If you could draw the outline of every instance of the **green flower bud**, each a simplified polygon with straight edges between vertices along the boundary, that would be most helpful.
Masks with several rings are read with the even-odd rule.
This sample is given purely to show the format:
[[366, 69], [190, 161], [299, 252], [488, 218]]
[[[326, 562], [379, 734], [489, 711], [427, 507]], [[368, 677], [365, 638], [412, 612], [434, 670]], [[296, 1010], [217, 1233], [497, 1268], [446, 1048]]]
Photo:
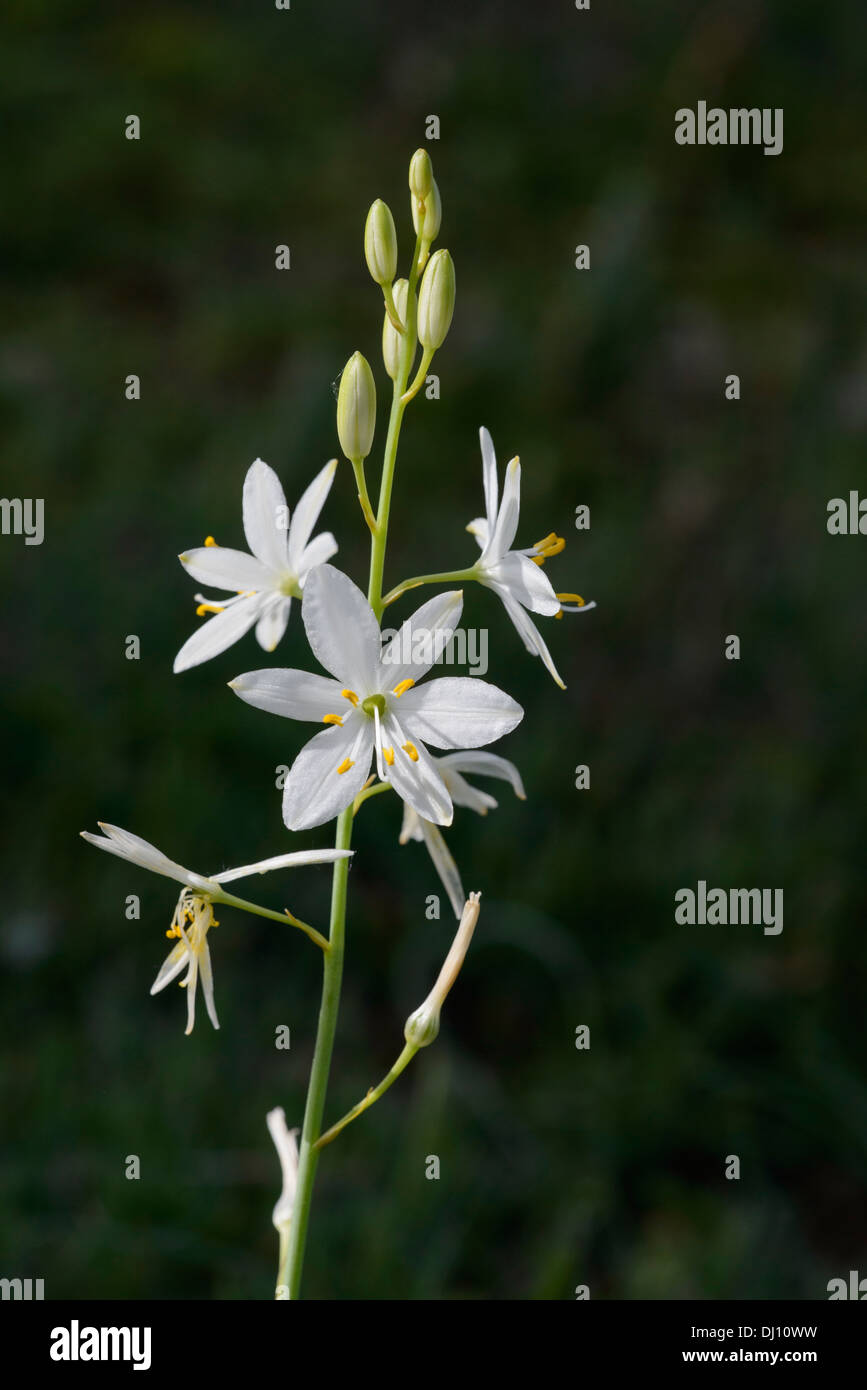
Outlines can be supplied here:
[[418, 339], [424, 349], [436, 350], [441, 346], [448, 332], [453, 315], [455, 300], [455, 275], [453, 262], [448, 250], [442, 249], [434, 254], [426, 267], [419, 292], [418, 309]]
[[411, 196], [411, 208], [414, 228], [417, 235], [421, 235], [424, 241], [429, 244], [435, 240], [440, 230], [442, 207], [438, 185], [434, 179], [431, 191], [425, 201], [423, 219], [419, 217], [417, 198]]
[[433, 180], [432, 163], [426, 150], [421, 148], [416, 150], [411, 160], [409, 170], [409, 187], [416, 198], [420, 200], [426, 199], [432, 188]]
[[[382, 351], [386, 372], [392, 380], [396, 380], [398, 374], [400, 349], [403, 338], [393, 326], [386, 311], [384, 318], [382, 340]], [[406, 322], [408, 283], [404, 278], [393, 283], [393, 301], [402, 322]]]
[[390, 285], [394, 277], [397, 263], [397, 241], [394, 220], [388, 205], [378, 198], [371, 206], [366, 220], [364, 238], [364, 248], [367, 265], [373, 280], [381, 286]]
[[341, 376], [337, 406], [337, 426], [340, 445], [346, 457], [351, 460], [363, 459], [369, 454], [373, 440], [376, 412], [376, 395], [374, 379], [370, 366], [362, 354], [356, 351], [348, 361]]
[[439, 1033], [440, 1027], [440, 1008], [427, 1001], [410, 1015], [405, 1024], [404, 1035], [407, 1042], [418, 1048], [426, 1047], [435, 1041]]

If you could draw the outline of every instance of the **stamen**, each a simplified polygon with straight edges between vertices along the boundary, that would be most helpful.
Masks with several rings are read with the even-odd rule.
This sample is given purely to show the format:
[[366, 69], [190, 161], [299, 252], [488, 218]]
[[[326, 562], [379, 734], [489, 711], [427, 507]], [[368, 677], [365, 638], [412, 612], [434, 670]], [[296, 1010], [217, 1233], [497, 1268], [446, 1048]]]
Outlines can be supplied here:
[[325, 724], [330, 724], [340, 726], [343, 724], [343, 719], [340, 715], [333, 713], [329, 713], [324, 716], [322, 722]]
[[352, 703], [353, 706], [357, 706], [359, 698], [355, 692], [347, 688], [346, 688], [341, 691], [341, 695]]
[[562, 593], [557, 593], [556, 596], [560, 602], [569, 602], [576, 603], [580, 606], [584, 606], [585, 602], [583, 598], [578, 594]]
[[562, 619], [564, 615], [564, 610], [561, 608], [553, 615], [555, 619]]
[[213, 536], [207, 536], [203, 544], [207, 547], [216, 547], [219, 545], [216, 541]]
[[352, 760], [347, 757], [337, 769], [337, 773], [341, 775], [348, 771], [354, 764], [353, 760]]
[[201, 617], [209, 613], [220, 613], [224, 610], [222, 605], [218, 605], [206, 603], [200, 603], [196, 609], [196, 616]]
[[393, 693], [399, 698], [416, 683], [412, 678], [406, 678], [394, 687]]
[[414, 745], [410, 742], [405, 743], [403, 748], [413, 762], [417, 762], [419, 758], [418, 752]]
[[386, 764], [390, 766], [394, 764], [394, 748], [389, 746], [390, 747], [383, 747], [382, 751]]
[[540, 567], [544, 564], [546, 559], [561, 552], [565, 547], [565, 539], [558, 536], [553, 532], [535, 544], [534, 549], [537, 553], [529, 557]]

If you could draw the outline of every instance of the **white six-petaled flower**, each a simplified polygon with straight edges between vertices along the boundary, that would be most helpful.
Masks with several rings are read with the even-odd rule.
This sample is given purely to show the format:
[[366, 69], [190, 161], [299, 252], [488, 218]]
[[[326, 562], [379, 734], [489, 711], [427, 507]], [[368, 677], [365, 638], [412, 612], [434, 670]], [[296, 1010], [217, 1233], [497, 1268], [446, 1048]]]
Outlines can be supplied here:
[[296, 758], [284, 787], [283, 816], [290, 830], [305, 829], [331, 820], [352, 802], [366, 782], [374, 757], [378, 773], [419, 815], [435, 824], [451, 824], [452, 799], [426, 744], [440, 749], [473, 748], [490, 743], [514, 729], [524, 714], [520, 706], [497, 687], [473, 677], [439, 678], [417, 686], [443, 652], [461, 616], [461, 591], [445, 592], [426, 602], [385, 644], [371, 606], [349, 578], [329, 564], [312, 571], [303, 592], [302, 614], [311, 651], [335, 679], [292, 669], [261, 670], [238, 676], [230, 685], [245, 702], [282, 716], [332, 726], [312, 738]]
[[481, 427], [480, 433], [486, 515], [470, 522], [466, 529], [475, 536], [482, 552], [473, 569], [477, 581], [497, 592], [529, 653], [540, 656], [546, 668], [561, 688], [565, 688], [546, 643], [525, 610], [548, 616], [558, 616], [565, 610], [561, 600], [574, 600], [574, 607], [566, 605], [565, 611], [588, 611], [595, 603], [584, 603], [578, 595], [557, 594], [541, 568], [545, 561], [565, 548], [565, 541], [553, 532], [531, 547], [520, 550], [511, 549], [519, 523], [521, 470], [518, 456], [514, 457], [506, 467], [502, 498], [500, 498], [496, 459], [492, 440], [487, 428]]
[[[467, 750], [447, 754], [434, 760], [455, 806], [466, 806], [483, 816], [499, 805], [494, 797], [470, 784], [461, 773], [466, 772], [498, 778], [510, 782], [516, 795], [523, 800], [527, 798], [519, 771], [512, 762], [496, 754], [474, 750]], [[460, 920], [466, 899], [459, 869], [438, 827], [422, 817], [409, 805], [405, 805], [399, 841], [403, 845], [411, 839], [425, 844], [438, 875], [447, 893], [455, 915]]]
[[166, 958], [151, 988], [151, 995], [156, 994], [177, 977], [186, 964], [188, 973], [180, 983], [187, 988], [188, 1021], [185, 1031], [188, 1035], [194, 1027], [196, 987], [200, 978], [208, 1014], [215, 1029], [219, 1027], [214, 1000], [213, 978], [207, 936], [210, 927], [218, 925], [213, 916], [213, 901], [221, 899], [221, 885], [245, 876], [264, 873], [280, 868], [333, 862], [348, 857], [353, 851], [330, 849], [293, 852], [208, 876], [200, 875], [171, 860], [146, 840], [111, 824], [98, 822], [103, 835], [81, 832], [82, 838], [101, 849], [184, 885], [176, 906], [167, 936], [179, 939]]
[[301, 596], [308, 573], [337, 552], [337, 543], [329, 531], [309, 539], [329, 492], [338, 460], [333, 459], [321, 470], [299, 500], [290, 520], [284, 492], [276, 473], [259, 458], [249, 468], [243, 487], [243, 526], [251, 553], [216, 545], [211, 539], [204, 546], [180, 554], [180, 561], [196, 581], [234, 592], [230, 599], [196, 594], [199, 615], [215, 614], [185, 642], [174, 660], [176, 674], [210, 659], [224, 651], [256, 624], [256, 637], [262, 649], [272, 652], [282, 637], [288, 622], [292, 598]]

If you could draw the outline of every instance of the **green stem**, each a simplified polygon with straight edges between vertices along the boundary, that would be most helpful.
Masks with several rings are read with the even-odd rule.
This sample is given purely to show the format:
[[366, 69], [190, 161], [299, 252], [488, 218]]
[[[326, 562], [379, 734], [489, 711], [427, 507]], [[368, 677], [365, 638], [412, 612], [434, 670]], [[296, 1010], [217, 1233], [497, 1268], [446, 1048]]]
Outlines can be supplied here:
[[352, 459], [351, 463], [354, 471], [358, 492], [358, 499], [366, 522], [372, 534], [376, 531], [376, 521], [369, 498], [365, 475], [363, 459]]
[[477, 578], [477, 573], [474, 567], [467, 569], [423, 575], [407, 579], [393, 589], [383, 598], [382, 603], [383, 608], [394, 602], [406, 592], [427, 583], [459, 582], [470, 581]]
[[[348, 858], [335, 862], [333, 870], [329, 948], [323, 960], [323, 989], [300, 1146], [297, 1180], [288, 1245], [277, 1282], [287, 1286], [289, 1300], [298, 1299], [314, 1180], [318, 1161], [318, 1151], [315, 1146], [320, 1133], [338, 1014], [343, 966], [348, 870], [349, 862]], [[350, 847], [353, 817], [351, 805], [343, 811], [337, 821], [335, 847], [342, 850]]]
[[247, 912], [299, 928], [327, 953], [329, 949], [329, 941], [317, 931], [290, 913], [286, 910], [282, 913], [265, 908], [226, 892], [222, 891], [218, 894], [211, 895], [212, 902], [225, 904]]
[[377, 1087], [368, 1091], [367, 1095], [339, 1121], [317, 1140], [316, 1147], [320, 1149], [335, 1139], [340, 1132], [356, 1118], [377, 1101], [402, 1073], [419, 1049], [415, 1044], [407, 1043], [399, 1057], [386, 1076]]

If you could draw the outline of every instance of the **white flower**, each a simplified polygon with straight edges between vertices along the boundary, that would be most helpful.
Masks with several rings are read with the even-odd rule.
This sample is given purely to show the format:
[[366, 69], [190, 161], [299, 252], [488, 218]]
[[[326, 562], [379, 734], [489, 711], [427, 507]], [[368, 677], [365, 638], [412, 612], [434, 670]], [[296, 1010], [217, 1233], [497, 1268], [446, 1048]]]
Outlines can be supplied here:
[[[519, 771], [513, 763], [495, 754], [470, 750], [448, 754], [434, 760], [455, 805], [469, 807], [482, 816], [498, 805], [495, 798], [468, 783], [461, 773], [467, 772], [499, 778], [510, 782], [516, 795], [523, 801], [526, 797]], [[439, 829], [406, 804], [399, 842], [404, 844], [411, 840], [424, 842], [439, 877], [447, 893], [456, 917], [460, 918], [464, 909], [465, 896], [459, 870]]]
[[309, 576], [304, 592], [302, 614], [312, 652], [335, 679], [296, 670], [260, 670], [239, 676], [229, 684], [246, 703], [289, 718], [333, 725], [314, 737], [297, 756], [284, 786], [283, 817], [290, 829], [304, 829], [329, 821], [350, 805], [367, 780], [374, 757], [380, 779], [387, 782], [425, 819], [448, 826], [452, 820], [452, 800], [425, 743], [444, 749], [475, 747], [494, 741], [514, 729], [524, 714], [520, 706], [497, 687], [472, 677], [438, 679], [416, 686], [442, 653], [459, 621], [462, 605], [461, 591], [441, 593], [425, 604], [383, 645], [379, 624], [362, 593], [341, 571], [323, 564]]
[[225, 650], [256, 624], [256, 637], [263, 650], [273, 651], [287, 629], [292, 597], [300, 597], [308, 572], [335, 554], [338, 548], [332, 533], [320, 533], [311, 542], [310, 537], [329, 492], [337, 464], [334, 458], [322, 469], [300, 499], [289, 523], [289, 511], [281, 484], [275, 472], [259, 458], [249, 468], [243, 488], [243, 526], [251, 554], [217, 545], [210, 537], [204, 546], [181, 554], [179, 559], [198, 582], [234, 592], [230, 599], [197, 595], [198, 615], [216, 614], [189, 638], [174, 659], [175, 674], [211, 659]]
[[530, 548], [519, 550], [511, 549], [517, 530], [520, 510], [520, 463], [517, 456], [507, 465], [502, 496], [500, 500], [495, 452], [490, 434], [483, 426], [480, 430], [486, 515], [471, 522], [466, 528], [475, 538], [483, 551], [474, 568], [476, 578], [499, 595], [526, 648], [531, 654], [540, 656], [547, 669], [561, 688], [565, 688], [547, 646], [537, 628], [524, 610], [558, 618], [564, 612], [561, 599], [574, 599], [576, 605], [564, 611], [589, 611], [596, 603], [584, 603], [577, 595], [557, 594], [541, 567], [547, 559], [564, 549], [565, 541], [553, 532]]
[[214, 1001], [213, 980], [207, 934], [211, 927], [218, 925], [213, 914], [213, 902], [222, 900], [221, 885], [244, 876], [265, 873], [278, 868], [311, 864], [330, 863], [348, 856], [352, 851], [328, 849], [288, 853], [207, 877], [194, 873], [169, 858], [147, 841], [116, 826], [99, 822], [103, 836], [81, 831], [82, 838], [101, 849], [184, 885], [176, 906], [167, 936], [180, 938], [165, 960], [149, 992], [154, 995], [175, 979], [186, 963], [188, 972], [180, 984], [187, 988], [188, 1021], [185, 1031], [188, 1035], [194, 1027], [196, 987], [200, 977], [208, 1013], [214, 1028], [219, 1028]]
[[281, 1231], [288, 1227], [291, 1220], [295, 1197], [299, 1156], [296, 1138], [298, 1129], [289, 1130], [286, 1124], [285, 1113], [282, 1107], [276, 1107], [266, 1114], [266, 1122], [280, 1161], [282, 1177], [282, 1191], [273, 1211], [272, 1221], [277, 1230]]

